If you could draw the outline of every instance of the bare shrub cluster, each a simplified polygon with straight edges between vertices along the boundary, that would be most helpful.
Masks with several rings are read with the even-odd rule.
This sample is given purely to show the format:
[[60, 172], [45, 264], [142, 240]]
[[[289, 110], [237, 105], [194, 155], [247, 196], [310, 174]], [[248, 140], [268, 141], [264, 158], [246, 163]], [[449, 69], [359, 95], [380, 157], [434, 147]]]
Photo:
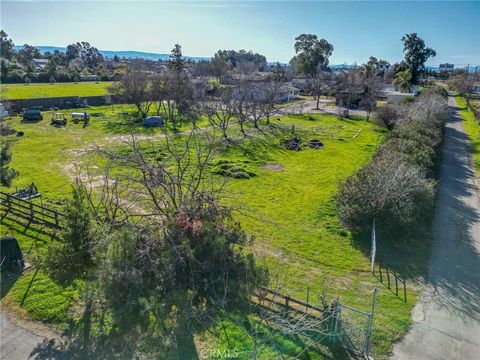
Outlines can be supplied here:
[[377, 119], [381, 118], [385, 125], [391, 129], [386, 140], [378, 149], [371, 162], [341, 184], [336, 203], [342, 225], [352, 230], [361, 231], [368, 230], [374, 219], [388, 231], [407, 235], [424, 228], [429, 220], [435, 192], [435, 183], [433, 179], [435, 162], [442, 139], [443, 127], [448, 115], [445, 97], [434, 91], [423, 93], [415, 102], [380, 108], [376, 115]]

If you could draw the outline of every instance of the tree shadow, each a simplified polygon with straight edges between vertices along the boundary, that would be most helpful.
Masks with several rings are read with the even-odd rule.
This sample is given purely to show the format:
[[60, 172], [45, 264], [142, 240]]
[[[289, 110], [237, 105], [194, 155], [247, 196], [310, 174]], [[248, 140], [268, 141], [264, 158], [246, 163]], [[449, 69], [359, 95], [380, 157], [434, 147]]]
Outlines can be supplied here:
[[135, 344], [130, 341], [120, 336], [115, 336], [108, 332], [105, 320], [96, 318], [93, 308], [93, 303], [87, 300], [84, 310], [80, 318], [70, 320], [68, 329], [63, 332], [61, 340], [50, 339], [46, 339], [31, 351], [30, 358], [38, 360], [69, 359], [126, 359], [134, 358], [134, 354]]
[[456, 128], [462, 120], [458, 113], [458, 107], [451, 107], [451, 119], [445, 130], [445, 143], [442, 150], [443, 160], [435, 212], [435, 219], [433, 225], [433, 248], [427, 280], [434, 290], [435, 302], [442, 305], [452, 314], [461, 318], [465, 321], [472, 321], [480, 322], [480, 278], [477, 273], [480, 268], [480, 201], [474, 180], [475, 176], [469, 156], [469, 146], [466, 134]]
[[[91, 360], [126, 359], [164, 359], [181, 360], [186, 359], [195, 360], [199, 358], [194, 344], [192, 332], [187, 329], [182, 329], [178, 335], [182, 338], [176, 340], [176, 348], [169, 348], [163, 352], [164, 343], [159, 333], [151, 332], [149, 327], [141, 321], [132, 323], [128, 320], [122, 319], [126, 323], [122, 324], [112, 320], [127, 313], [115, 313], [115, 310], [105, 308], [102, 300], [98, 299], [95, 294], [96, 289], [84, 292], [85, 302], [81, 315], [76, 318], [71, 317], [67, 328], [60, 339], [46, 339], [31, 352], [30, 357], [37, 360], [69, 359], [82, 360], [87, 359]], [[151, 322], [156, 321], [148, 317], [144, 320]], [[157, 324], [161, 327], [166, 324]]]
[[109, 117], [102, 120], [102, 124], [105, 130], [110, 133], [119, 135], [123, 134], [124, 135], [134, 133], [141, 133], [144, 128], [141, 125], [133, 115], [121, 114], [116, 114], [112, 117]]
[[7, 295], [10, 290], [21, 275], [21, 273], [14, 273], [7, 271], [1, 271], [0, 274], [1, 278], [0, 287], [0, 299], [4, 299], [2, 298]]

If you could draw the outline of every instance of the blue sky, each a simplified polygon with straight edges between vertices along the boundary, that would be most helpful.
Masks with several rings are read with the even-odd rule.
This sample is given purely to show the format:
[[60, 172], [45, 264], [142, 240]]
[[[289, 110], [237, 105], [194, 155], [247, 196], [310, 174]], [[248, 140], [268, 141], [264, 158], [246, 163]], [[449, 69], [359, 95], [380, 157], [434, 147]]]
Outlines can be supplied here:
[[16, 45], [24, 44], [63, 46], [69, 43], [84, 40], [101, 49], [110, 50], [133, 50], [166, 53], [177, 43], [182, 44], [184, 55], [199, 56], [210, 56], [219, 49], [249, 49], [264, 54], [269, 61], [287, 62], [294, 54], [293, 45], [295, 36], [302, 33], [313, 33], [328, 40], [335, 48], [330, 62], [334, 64], [349, 63], [363, 63], [371, 55], [394, 62], [403, 59], [401, 38], [404, 33], [417, 32], [438, 54], [429, 64], [448, 62], [459, 64], [480, 64], [480, 2], [440, 1], [434, 2], [380, 1], [362, 2], [330, 1], [326, 2], [276, 1], [265, 2], [245, 1], [178, 1], [172, 2], [146, 1], [16, 1], [12, 2], [1, 0], [1, 26], [13, 39]]

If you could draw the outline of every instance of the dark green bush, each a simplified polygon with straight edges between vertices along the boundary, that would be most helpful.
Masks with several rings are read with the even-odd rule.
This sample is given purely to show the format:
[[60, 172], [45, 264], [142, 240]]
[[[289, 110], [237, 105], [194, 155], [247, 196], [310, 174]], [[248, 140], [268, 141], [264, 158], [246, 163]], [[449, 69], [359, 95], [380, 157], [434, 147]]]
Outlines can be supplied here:
[[2, 145], [0, 152], [0, 181], [1, 185], [10, 187], [13, 179], [18, 176], [18, 171], [8, 166], [12, 158], [11, 150], [10, 149], [9, 142]]
[[81, 187], [77, 186], [73, 188], [72, 197], [68, 202], [64, 208], [65, 221], [62, 225], [62, 230], [59, 241], [54, 242], [49, 245], [48, 251], [43, 261], [46, 273], [58, 280], [64, 281], [76, 277], [81, 277], [87, 274], [95, 264], [94, 261], [94, 247], [99, 241], [101, 237], [101, 232], [93, 220], [91, 212]]

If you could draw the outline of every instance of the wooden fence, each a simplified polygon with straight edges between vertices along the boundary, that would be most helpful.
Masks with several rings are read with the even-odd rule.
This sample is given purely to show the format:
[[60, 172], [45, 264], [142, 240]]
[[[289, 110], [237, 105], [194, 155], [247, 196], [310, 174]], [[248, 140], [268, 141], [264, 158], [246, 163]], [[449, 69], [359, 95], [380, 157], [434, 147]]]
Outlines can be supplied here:
[[323, 313], [329, 308], [322, 308], [308, 303], [308, 294], [306, 302], [280, 293], [276, 291], [265, 288], [262, 288], [256, 295], [256, 299], [254, 299], [259, 305], [270, 310], [271, 310], [273, 306], [279, 307], [290, 312], [295, 312], [307, 317], [317, 319], [323, 319]]
[[403, 299], [405, 303], [407, 302], [406, 281], [402, 278], [395, 272], [390, 270], [389, 269], [378, 264], [377, 269], [378, 267], [378, 272], [375, 271], [375, 265], [373, 268], [373, 275], [377, 277], [380, 282], [385, 285], [389, 289], [397, 296], [401, 298], [401, 295], [403, 295]]
[[6, 212], [9, 212], [17, 214], [31, 221], [39, 222], [51, 227], [60, 228], [60, 220], [64, 215], [57, 211], [41, 205], [36, 204], [31, 201], [20, 199], [8, 193], [0, 192], [0, 204]]

